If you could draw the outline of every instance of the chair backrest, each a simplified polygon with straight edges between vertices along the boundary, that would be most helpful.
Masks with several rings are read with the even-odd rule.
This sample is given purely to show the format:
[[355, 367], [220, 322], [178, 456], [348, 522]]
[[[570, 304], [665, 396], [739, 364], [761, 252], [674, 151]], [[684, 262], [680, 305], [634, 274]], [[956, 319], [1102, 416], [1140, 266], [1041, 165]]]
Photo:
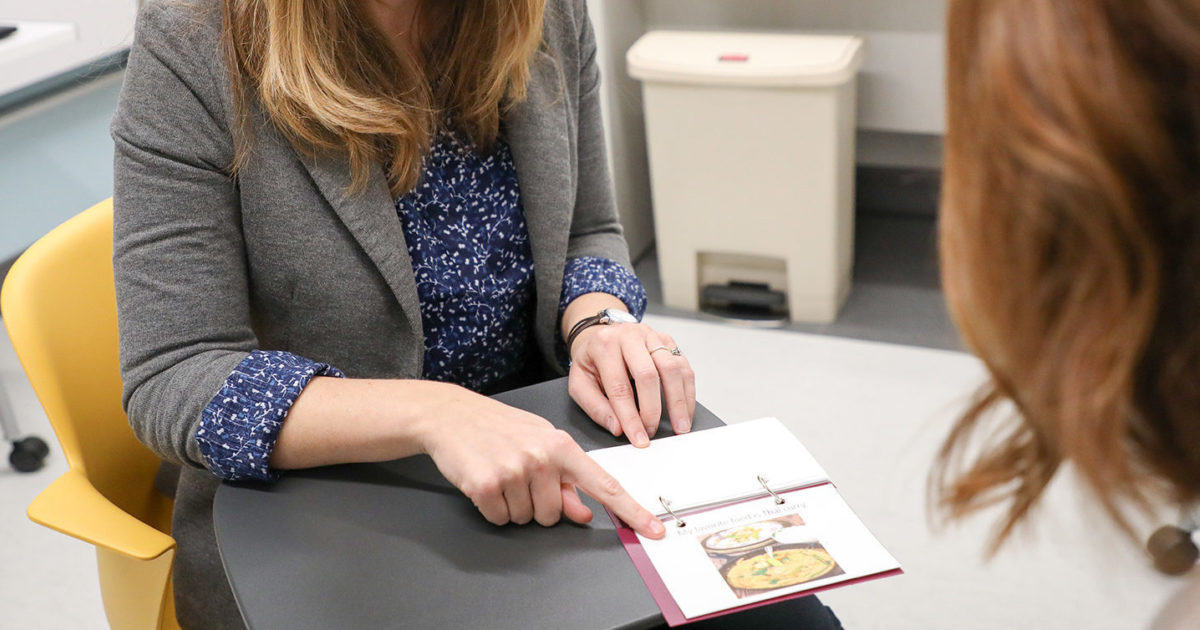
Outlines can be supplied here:
[[[172, 613], [163, 616], [161, 610], [173, 610], [169, 590], [163, 591], [174, 554], [174, 542], [169, 539], [171, 500], [155, 490], [154, 481], [160, 460], [135, 438], [122, 407], [112, 257], [113, 208], [109, 199], [64, 223], [29, 248], [14, 264], [0, 292], [0, 310], [16, 352], [56, 434], [70, 471], [46, 490], [30, 508], [31, 519], [98, 545], [102, 592], [110, 623], [130, 627], [129, 618], [145, 618], [149, 613], [129, 614], [127, 608], [143, 604], [130, 591], [129, 571], [147, 573], [139, 562], [158, 560], [149, 585], [159, 591], [144, 594], [161, 618], [152, 627], [176, 627]], [[147, 588], [145, 575], [133, 580], [141, 591]]]

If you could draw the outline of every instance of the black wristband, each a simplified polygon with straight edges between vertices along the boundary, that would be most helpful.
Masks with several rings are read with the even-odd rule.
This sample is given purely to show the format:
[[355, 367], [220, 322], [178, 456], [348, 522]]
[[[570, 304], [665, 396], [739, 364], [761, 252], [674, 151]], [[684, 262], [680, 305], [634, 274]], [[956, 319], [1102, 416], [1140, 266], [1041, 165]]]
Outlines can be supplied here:
[[595, 315], [583, 318], [573, 325], [567, 336], [566, 343], [567, 358], [571, 360], [571, 349], [574, 341], [583, 331], [592, 326], [608, 322], [608, 316], [604, 309]]

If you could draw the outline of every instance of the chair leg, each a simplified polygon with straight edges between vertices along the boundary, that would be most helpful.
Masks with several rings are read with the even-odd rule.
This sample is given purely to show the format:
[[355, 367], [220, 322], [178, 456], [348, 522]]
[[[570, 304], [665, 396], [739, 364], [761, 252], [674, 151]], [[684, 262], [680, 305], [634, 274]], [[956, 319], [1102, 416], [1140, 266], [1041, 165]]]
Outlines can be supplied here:
[[12, 450], [9, 456], [9, 462], [14, 469], [20, 472], [32, 472], [43, 468], [45, 458], [49, 452], [48, 445], [41, 439], [35, 436], [20, 438], [13, 411], [6, 390], [0, 385], [0, 431], [5, 441], [12, 443]]

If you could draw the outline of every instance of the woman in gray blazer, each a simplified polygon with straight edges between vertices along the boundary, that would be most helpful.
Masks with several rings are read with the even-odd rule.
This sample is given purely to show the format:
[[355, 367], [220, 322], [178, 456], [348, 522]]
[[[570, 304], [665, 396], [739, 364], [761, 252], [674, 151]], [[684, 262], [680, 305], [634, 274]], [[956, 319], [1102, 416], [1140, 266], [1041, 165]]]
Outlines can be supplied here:
[[695, 396], [691, 368], [670, 337], [639, 323], [645, 294], [632, 273], [610, 190], [600, 119], [595, 41], [581, 0], [474, 0], [470, 2], [265, 0], [149, 1], [143, 9], [112, 134], [116, 144], [114, 248], [125, 406], [138, 437], [167, 460], [181, 465], [173, 533], [179, 544], [175, 578], [177, 613], [184, 626], [223, 628], [241, 624], [215, 550], [210, 503], [220, 479], [272, 479], [283, 469], [428, 454], [493, 524], [590, 520], [575, 490], [583, 489], [650, 538], [663, 535], [663, 525], [637, 504], [569, 438], [542, 419], [481, 395], [570, 367], [570, 394], [598, 424], [646, 445], [662, 411], [661, 388], [676, 432], [689, 430]]

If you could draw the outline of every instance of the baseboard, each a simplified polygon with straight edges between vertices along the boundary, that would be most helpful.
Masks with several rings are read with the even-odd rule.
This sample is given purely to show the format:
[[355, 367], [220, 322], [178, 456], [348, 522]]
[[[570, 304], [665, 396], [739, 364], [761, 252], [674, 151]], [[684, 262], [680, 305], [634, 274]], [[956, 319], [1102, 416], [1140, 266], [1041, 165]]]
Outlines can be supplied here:
[[0, 117], [18, 109], [33, 101], [47, 97], [55, 93], [70, 89], [122, 68], [126, 65], [129, 51], [122, 50], [54, 76], [45, 79], [6, 94], [0, 95]]
[[939, 169], [861, 166], [856, 169], [856, 210], [861, 213], [914, 215], [932, 217], [937, 215], [940, 197], [941, 173]]

